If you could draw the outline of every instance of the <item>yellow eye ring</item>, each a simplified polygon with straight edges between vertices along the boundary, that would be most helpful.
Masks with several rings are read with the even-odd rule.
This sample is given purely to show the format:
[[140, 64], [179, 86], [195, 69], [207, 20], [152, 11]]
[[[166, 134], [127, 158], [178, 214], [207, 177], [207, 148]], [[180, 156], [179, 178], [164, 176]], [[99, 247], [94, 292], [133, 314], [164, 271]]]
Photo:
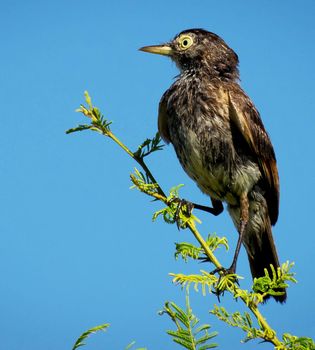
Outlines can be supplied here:
[[193, 43], [193, 41], [192, 37], [187, 35], [184, 35], [180, 37], [178, 41], [180, 49], [185, 50], [189, 48]]

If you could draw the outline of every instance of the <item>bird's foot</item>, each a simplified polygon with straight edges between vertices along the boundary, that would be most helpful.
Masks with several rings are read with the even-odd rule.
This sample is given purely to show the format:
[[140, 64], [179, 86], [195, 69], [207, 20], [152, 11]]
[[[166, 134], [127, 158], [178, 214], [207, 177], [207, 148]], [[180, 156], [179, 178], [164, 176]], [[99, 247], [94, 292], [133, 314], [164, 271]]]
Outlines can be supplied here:
[[213, 275], [218, 273], [221, 277], [224, 276], [231, 274], [235, 274], [236, 270], [234, 266], [232, 264], [229, 268], [225, 268], [223, 267], [217, 268], [210, 272], [210, 274], [214, 274]]
[[237, 283], [239, 285], [238, 279], [236, 273], [236, 268], [234, 264], [232, 264], [229, 268], [225, 268], [223, 267], [217, 268], [209, 273], [213, 275], [217, 273], [219, 274], [218, 285], [219, 285], [223, 277], [225, 277], [229, 275], [231, 275], [233, 282]]
[[181, 212], [187, 217], [189, 217], [191, 214], [194, 207], [193, 203], [190, 202], [184, 199], [176, 198], [174, 198], [169, 201], [169, 204], [176, 203], [177, 205], [177, 207], [174, 216], [174, 220], [176, 223], [178, 229], [180, 229], [182, 226], [180, 216], [180, 212]]
[[223, 267], [217, 268], [211, 272], [209, 273], [214, 275], [214, 274], [218, 273], [219, 275], [218, 281], [217, 281], [214, 294], [217, 296], [219, 303], [220, 301], [220, 296], [223, 295], [225, 290], [227, 290], [227, 287], [235, 282], [238, 286], [239, 284], [238, 279], [236, 273], [236, 267], [232, 264], [229, 268], [225, 268]]

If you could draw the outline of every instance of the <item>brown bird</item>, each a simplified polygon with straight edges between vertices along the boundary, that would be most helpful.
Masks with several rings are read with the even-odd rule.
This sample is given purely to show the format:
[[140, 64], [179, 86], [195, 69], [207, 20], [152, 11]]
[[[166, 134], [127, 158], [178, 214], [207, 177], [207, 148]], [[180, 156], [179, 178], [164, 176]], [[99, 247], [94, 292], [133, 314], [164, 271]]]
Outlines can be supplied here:
[[[178, 158], [184, 170], [196, 183], [202, 192], [210, 196], [213, 208], [195, 205], [198, 209], [203, 209], [215, 215], [220, 214], [223, 210], [222, 202], [226, 202], [228, 210], [239, 233], [239, 237], [232, 264], [226, 272], [235, 272], [238, 255], [242, 242], [247, 252], [251, 271], [253, 277], [265, 276], [264, 267], [270, 271], [270, 263], [277, 269], [279, 262], [272, 234], [271, 226], [277, 222], [279, 206], [279, 180], [274, 149], [257, 110], [252, 102], [239, 85], [238, 56], [220, 37], [215, 34], [202, 29], [190, 29], [182, 32], [167, 44], [142, 47], [142, 51], [169, 56], [176, 64], [181, 73], [162, 97], [159, 106], [158, 127], [160, 135], [166, 143], [172, 143]], [[280, 291], [284, 293], [273, 298], [283, 303], [286, 299], [285, 290]]]

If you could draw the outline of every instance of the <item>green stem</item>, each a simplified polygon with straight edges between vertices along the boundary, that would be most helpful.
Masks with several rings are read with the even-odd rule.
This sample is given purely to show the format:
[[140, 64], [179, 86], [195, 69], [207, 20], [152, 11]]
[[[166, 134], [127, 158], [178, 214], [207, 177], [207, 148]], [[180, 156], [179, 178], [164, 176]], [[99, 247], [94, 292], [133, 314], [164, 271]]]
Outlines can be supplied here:
[[136, 159], [133, 152], [124, 144], [110, 131], [105, 130], [107, 131], [102, 130], [102, 134], [109, 137], [115, 142], [130, 156], [134, 159]]
[[277, 337], [276, 334], [269, 325], [266, 320], [262, 315], [258, 309], [257, 306], [253, 306], [249, 305], [248, 307], [255, 316], [262, 329], [265, 331], [265, 339], [270, 342], [274, 344], [275, 346], [279, 346], [283, 344], [282, 343]]
[[[158, 183], [145, 163], [143, 159], [138, 157], [124, 144], [110, 131], [106, 131], [102, 130], [102, 134], [109, 137], [115, 142], [130, 156], [142, 167], [145, 172], [152, 182], [158, 184]], [[159, 194], [165, 197], [165, 198], [167, 197], [159, 185], [157, 189], [159, 193]]]
[[188, 222], [188, 226], [190, 230], [193, 234], [202, 247], [205, 253], [210, 260], [215, 266], [215, 267], [219, 269], [223, 267], [222, 266], [209, 247], [206, 242], [203, 238], [199, 232], [196, 228], [194, 223], [192, 222]]
[[193, 350], [196, 350], [195, 337], [194, 338], [191, 322], [191, 316], [192, 312], [190, 306], [189, 298], [187, 294], [186, 297], [186, 301], [187, 313], [189, 316], [189, 327], [188, 327], [190, 339], [191, 343], [193, 347]]

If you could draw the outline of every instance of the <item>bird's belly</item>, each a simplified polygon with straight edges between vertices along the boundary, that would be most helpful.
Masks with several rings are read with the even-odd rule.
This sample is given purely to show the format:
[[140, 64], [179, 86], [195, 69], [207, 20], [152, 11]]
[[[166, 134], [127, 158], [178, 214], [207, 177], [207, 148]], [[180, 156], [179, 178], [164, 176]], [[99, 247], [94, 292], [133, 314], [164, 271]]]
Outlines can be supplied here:
[[[248, 193], [257, 182], [261, 175], [259, 168], [256, 164], [247, 159], [242, 162], [235, 161], [235, 150], [231, 148], [229, 140], [227, 140], [227, 147], [223, 147], [225, 150], [216, 149], [215, 147], [210, 150], [204, 147], [194, 131], [188, 130], [185, 136], [185, 140], [178, 140], [173, 142], [177, 155], [185, 171], [197, 184], [201, 191], [209, 195], [214, 198], [224, 201], [232, 205], [236, 205], [239, 201], [240, 195], [245, 192]], [[211, 145], [211, 140], [209, 137], [209, 142]], [[224, 145], [224, 140], [220, 140]]]

